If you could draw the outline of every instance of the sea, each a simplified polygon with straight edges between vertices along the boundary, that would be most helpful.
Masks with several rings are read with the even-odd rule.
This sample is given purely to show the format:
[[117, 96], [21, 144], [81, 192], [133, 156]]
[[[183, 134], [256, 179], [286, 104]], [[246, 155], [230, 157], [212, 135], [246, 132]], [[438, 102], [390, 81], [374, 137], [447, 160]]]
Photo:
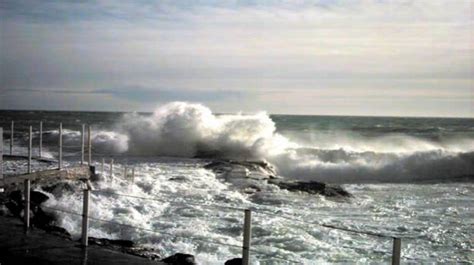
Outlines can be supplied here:
[[[151, 113], [38, 111], [0, 111], [0, 125], [3, 129], [3, 153], [10, 154], [11, 124], [14, 120], [13, 154], [27, 154], [29, 125], [33, 131], [33, 156], [39, 156], [39, 122], [43, 124], [43, 143], [42, 156], [55, 161], [58, 155], [59, 123], [63, 128], [63, 157], [65, 166], [77, 165], [81, 160], [82, 123], [91, 128], [92, 162], [100, 178], [93, 185], [90, 207], [90, 236], [114, 239], [125, 239], [150, 248], [163, 257], [179, 252], [194, 255], [198, 264], [219, 264], [242, 255], [244, 209], [251, 209], [251, 264], [378, 264], [391, 262], [393, 238], [401, 238], [401, 263], [414, 264], [473, 264], [474, 258], [474, 118], [440, 118], [272, 115], [265, 112], [216, 114], [208, 107], [198, 103], [172, 102], [161, 106]], [[340, 199], [282, 189], [264, 180], [251, 180], [252, 190], [245, 181], [233, 182], [204, 167], [209, 163], [222, 160], [245, 161], [264, 161], [274, 167], [278, 178], [294, 181], [309, 182], [316, 181], [340, 186], [352, 194], [351, 198]], [[77, 239], [81, 234], [82, 184], [73, 183], [74, 189], [43, 191], [51, 198], [45, 202], [45, 210], [56, 216], [58, 225], [66, 229]], [[8, 160], [3, 165], [5, 177], [26, 172], [26, 160]], [[55, 163], [33, 162], [33, 170], [58, 167]]]

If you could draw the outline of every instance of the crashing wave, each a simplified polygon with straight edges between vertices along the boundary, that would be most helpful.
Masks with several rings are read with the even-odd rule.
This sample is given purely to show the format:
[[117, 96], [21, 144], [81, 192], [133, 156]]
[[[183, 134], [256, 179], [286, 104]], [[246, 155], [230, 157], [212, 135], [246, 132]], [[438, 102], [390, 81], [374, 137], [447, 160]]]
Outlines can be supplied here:
[[[143, 115], [135, 113], [127, 114], [117, 123], [114, 131], [93, 131], [93, 141], [96, 148], [105, 152], [116, 152], [134, 155], [196, 157], [243, 160], [265, 160], [275, 165], [279, 175], [300, 180], [316, 180], [330, 182], [359, 182], [366, 181], [387, 182], [416, 181], [432, 179], [446, 179], [474, 175], [474, 139], [465, 138], [457, 139], [447, 139], [438, 142], [400, 134], [393, 134], [371, 139], [339, 134], [331, 138], [320, 138], [309, 143], [293, 137], [286, 137], [278, 132], [270, 116], [263, 112], [252, 115], [235, 114], [231, 115], [216, 115], [204, 105], [181, 102], [173, 102], [157, 108], [152, 115]], [[79, 137], [73, 133], [70, 133], [70, 137]]]

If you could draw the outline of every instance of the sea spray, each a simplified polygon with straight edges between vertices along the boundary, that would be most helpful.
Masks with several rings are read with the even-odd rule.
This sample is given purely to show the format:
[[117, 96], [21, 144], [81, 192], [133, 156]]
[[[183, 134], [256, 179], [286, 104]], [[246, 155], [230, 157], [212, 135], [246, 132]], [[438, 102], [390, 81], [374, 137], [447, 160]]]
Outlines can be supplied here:
[[[275, 122], [264, 112], [251, 115], [236, 114], [216, 115], [205, 105], [182, 102], [173, 102], [159, 107], [150, 115], [131, 113], [126, 114], [110, 129], [95, 128], [92, 134], [94, 150], [97, 155], [123, 153], [136, 156], [167, 156], [187, 158], [202, 157], [221, 159], [250, 160], [265, 160], [275, 165], [279, 175], [292, 179], [347, 183], [372, 182], [397, 182], [439, 180], [454, 180], [474, 175], [474, 138], [469, 136], [441, 137], [437, 140], [398, 133], [387, 133], [370, 137], [337, 130], [331, 133], [317, 129], [307, 132], [296, 131], [283, 133], [277, 130]], [[80, 134], [76, 131], [65, 130], [66, 144], [79, 141]]]

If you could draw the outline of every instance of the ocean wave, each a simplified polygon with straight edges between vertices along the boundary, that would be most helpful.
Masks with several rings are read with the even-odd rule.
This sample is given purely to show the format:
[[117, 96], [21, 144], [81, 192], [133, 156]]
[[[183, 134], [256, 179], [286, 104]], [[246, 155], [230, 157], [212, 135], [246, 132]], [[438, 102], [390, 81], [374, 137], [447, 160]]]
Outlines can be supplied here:
[[[95, 149], [101, 152], [115, 152], [133, 155], [192, 157], [206, 157], [243, 160], [265, 160], [275, 165], [280, 175], [288, 178], [307, 179], [331, 182], [352, 182], [370, 181], [385, 182], [416, 181], [429, 179], [452, 178], [474, 174], [474, 139], [468, 137], [446, 138], [435, 141], [402, 134], [393, 134], [370, 138], [338, 132], [321, 134], [315, 132], [311, 141], [299, 139], [297, 135], [283, 135], [278, 132], [272, 119], [264, 112], [251, 115], [236, 114], [232, 115], [216, 115], [204, 105], [181, 102], [172, 102], [156, 109], [152, 115], [125, 114], [112, 130], [95, 130], [92, 135]], [[66, 131], [66, 138], [76, 140], [81, 134]]]

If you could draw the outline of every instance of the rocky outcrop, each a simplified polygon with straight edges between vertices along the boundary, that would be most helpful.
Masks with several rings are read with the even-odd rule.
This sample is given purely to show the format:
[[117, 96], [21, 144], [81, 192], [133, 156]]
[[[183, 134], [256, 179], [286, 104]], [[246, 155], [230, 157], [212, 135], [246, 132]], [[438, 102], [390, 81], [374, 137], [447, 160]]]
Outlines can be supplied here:
[[273, 165], [265, 161], [245, 161], [223, 160], [217, 160], [204, 166], [205, 169], [211, 170], [219, 177], [225, 179], [225, 181], [233, 184], [241, 188], [243, 192], [250, 194], [257, 193], [263, 190], [263, 184], [275, 185], [282, 189], [294, 192], [303, 192], [311, 194], [316, 194], [333, 198], [347, 198], [352, 197], [350, 193], [345, 190], [340, 186], [327, 184], [321, 182], [313, 181], [306, 182], [300, 181], [289, 181], [278, 177], [276, 170]]
[[296, 191], [303, 192], [311, 194], [317, 194], [329, 197], [351, 197], [352, 195], [340, 186], [336, 185], [331, 185], [319, 182], [314, 181], [310, 182], [302, 182], [296, 181], [292, 182], [276, 181], [269, 182], [278, 186], [282, 189], [285, 189], [291, 191]]
[[[46, 212], [41, 208], [41, 204], [49, 199], [48, 195], [42, 192], [34, 190], [30, 192], [30, 215], [31, 217], [30, 222], [31, 226], [39, 228], [56, 235], [67, 239], [71, 239], [71, 235], [63, 228], [56, 226], [56, 219], [54, 215], [50, 213]], [[5, 199], [4, 204], [8, 210], [12, 215], [17, 217], [22, 218], [25, 205], [22, 192], [17, 190], [11, 192]]]
[[234, 259], [227, 260], [224, 265], [242, 265], [242, 258], [232, 258]]
[[265, 161], [246, 161], [224, 160], [220, 160], [209, 163], [203, 167], [206, 169], [211, 170], [220, 176], [227, 179], [234, 178], [241, 178], [256, 179], [260, 180], [265, 179], [272, 179], [277, 178], [276, 170], [273, 165]]
[[128, 240], [121, 240], [101, 238], [89, 237], [88, 240], [89, 245], [95, 245], [122, 252], [133, 255], [138, 256], [152, 260], [158, 260], [161, 258], [157, 250], [153, 248], [149, 248], [138, 246], [132, 241]]
[[181, 253], [177, 253], [173, 255], [161, 260], [163, 262], [168, 264], [177, 265], [196, 265], [195, 258], [193, 255]]

